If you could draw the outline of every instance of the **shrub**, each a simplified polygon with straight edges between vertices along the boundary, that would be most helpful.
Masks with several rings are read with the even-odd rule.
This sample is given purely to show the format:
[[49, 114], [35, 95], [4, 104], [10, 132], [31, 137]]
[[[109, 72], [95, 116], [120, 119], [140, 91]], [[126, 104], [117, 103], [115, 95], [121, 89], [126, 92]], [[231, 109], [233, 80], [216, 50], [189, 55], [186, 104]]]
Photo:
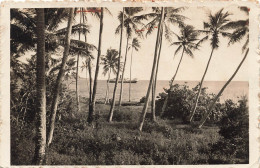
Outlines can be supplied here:
[[[248, 163], [249, 155], [249, 116], [247, 104], [247, 98], [242, 98], [237, 104], [232, 102], [231, 100], [227, 100], [225, 103], [224, 115], [219, 124], [220, 129], [219, 133], [223, 138], [219, 141], [213, 145], [211, 151], [212, 151], [211, 162], [214, 163]], [[223, 158], [223, 153], [225, 155]]]
[[[190, 89], [186, 84], [183, 85], [175, 84], [172, 89], [171, 92], [169, 89], [164, 92], [159, 94], [159, 98], [156, 102], [156, 109], [157, 115], [159, 115], [163, 117], [163, 118], [174, 119], [180, 119], [185, 123], [187, 122], [192, 108], [194, 104], [195, 98], [199, 88], [199, 84], [194, 88]], [[198, 106], [193, 120], [197, 121], [201, 120], [202, 116], [204, 115], [206, 111], [206, 107], [214, 97], [214, 94], [209, 94], [206, 92], [207, 88], [202, 88], [200, 97], [199, 98]], [[211, 116], [216, 116], [216, 114], [220, 114], [219, 111], [220, 105], [221, 104], [217, 103], [210, 117], [211, 123], [212, 121], [216, 122], [220, 119], [217, 117], [213, 117]], [[161, 114], [163, 105], [166, 98], [167, 94], [169, 95], [167, 105], [165, 110], [163, 114]]]
[[139, 102], [141, 103], [145, 103], [146, 97], [144, 95], [140, 100]]

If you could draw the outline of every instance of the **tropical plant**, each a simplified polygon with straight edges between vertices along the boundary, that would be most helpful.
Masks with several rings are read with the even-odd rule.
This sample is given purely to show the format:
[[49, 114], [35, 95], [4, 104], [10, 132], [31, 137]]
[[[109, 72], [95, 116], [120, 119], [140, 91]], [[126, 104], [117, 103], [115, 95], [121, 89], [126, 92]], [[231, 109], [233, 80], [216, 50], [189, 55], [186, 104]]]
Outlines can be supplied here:
[[[138, 15], [137, 17], [137, 14], [141, 12], [144, 9], [141, 7], [126, 7], [125, 10], [123, 23], [121, 22], [120, 23], [120, 24], [116, 29], [116, 34], [118, 34], [121, 28], [122, 23], [126, 30], [126, 46], [124, 63], [121, 78], [121, 83], [119, 99], [119, 106], [121, 106], [122, 101], [123, 87], [124, 75], [127, 58], [128, 51], [129, 45], [129, 41], [132, 37], [134, 33], [135, 34], [140, 37], [142, 37], [142, 32], [140, 31], [135, 31], [137, 30], [139, 25], [143, 25], [142, 20], [146, 19], [147, 18], [143, 15]], [[122, 19], [122, 17], [123, 13], [121, 12], [120, 12], [118, 18], [120, 22]]]
[[[226, 88], [233, 79], [239, 70], [246, 58], [248, 54], [249, 50], [248, 46], [249, 40], [249, 19], [245, 19], [245, 20], [232, 21], [225, 25], [231, 29], [234, 29], [233, 33], [229, 36], [230, 42], [229, 40], [229, 45], [234, 43], [239, 42], [246, 37], [245, 42], [243, 45], [242, 50], [243, 53], [246, 49], [246, 52], [243, 57], [242, 59], [235, 71], [229, 79], [224, 85], [216, 96], [211, 103], [208, 108], [207, 114], [206, 114], [202, 120], [202, 121], [199, 126], [199, 128], [201, 128], [207, 119], [215, 105], [216, 102], [222, 94]], [[246, 7], [241, 7], [239, 8], [247, 14], [247, 17], [249, 13], [249, 9]]]
[[138, 51], [141, 46], [140, 45], [140, 41], [139, 43], [138, 38], [133, 38], [131, 45], [130, 45], [132, 49], [131, 54], [130, 69], [130, 75], [129, 90], [129, 102], [131, 102], [131, 87], [132, 73], [132, 67], [133, 53], [133, 49], [136, 51]]
[[35, 149], [35, 153], [33, 161], [33, 164], [39, 165], [43, 165], [44, 163], [45, 154], [46, 142], [46, 95], [45, 74], [45, 26], [44, 13], [44, 9], [42, 8], [38, 8], [40, 9], [36, 9], [37, 19], [36, 25], [37, 29], [37, 66], [36, 70], [37, 90], [36, 117], [36, 128], [37, 132]]
[[[172, 43], [171, 45], [179, 46], [176, 48], [174, 55], [175, 57], [182, 49], [182, 53], [180, 59], [180, 60], [176, 69], [175, 73], [170, 82], [170, 91], [172, 90], [173, 84], [174, 81], [176, 77], [181, 63], [184, 55], [184, 53], [192, 58], [194, 57], [193, 51], [198, 49], [199, 46], [198, 45], [200, 41], [198, 40], [199, 32], [195, 30], [193, 26], [188, 25], [186, 26], [181, 26], [180, 35], [178, 35], [174, 33], [178, 40], [178, 41]], [[162, 112], [163, 114], [167, 105], [168, 97], [167, 95], [164, 104], [162, 108]]]
[[159, 23], [158, 27], [157, 36], [155, 47], [154, 56], [153, 65], [150, 79], [146, 95], [144, 106], [142, 112], [142, 113], [139, 120], [140, 124], [138, 129], [140, 130], [138, 131], [142, 131], [143, 126], [145, 119], [146, 114], [147, 112], [149, 97], [152, 86], [153, 80], [154, 80], [155, 70], [157, 62], [157, 53], [159, 44], [159, 40], [162, 32], [162, 24], [164, 17], [164, 7], [162, 7], [161, 10], [161, 14]]
[[51, 143], [53, 138], [53, 134], [55, 125], [55, 121], [57, 109], [59, 94], [60, 88], [64, 74], [64, 69], [69, 55], [70, 45], [70, 39], [72, 27], [72, 23], [74, 14], [74, 8], [71, 8], [70, 10], [69, 19], [68, 17], [67, 32], [65, 38], [65, 43], [63, 55], [62, 62], [59, 72], [57, 77], [55, 86], [54, 86], [52, 102], [51, 111], [50, 122], [47, 141], [47, 145], [48, 147]]
[[[113, 112], [114, 114], [115, 103], [115, 99], [117, 86], [119, 77], [120, 71], [117, 71], [115, 84], [114, 88], [112, 101], [110, 110], [108, 120], [108, 122], [112, 122]], [[120, 35], [119, 53], [118, 66], [117, 64], [118, 68], [119, 70], [120, 68], [121, 55], [122, 43], [122, 38], [124, 25], [122, 24], [121, 24]], [[121, 22], [122, 23], [124, 23], [125, 8], [123, 7], [122, 13]]]
[[[184, 20], [187, 19], [185, 16], [178, 14], [181, 12], [186, 9], [184, 7], [176, 8], [170, 7], [166, 7], [165, 10], [164, 19], [162, 22], [162, 34], [159, 40], [159, 51], [157, 51], [158, 56], [157, 60], [155, 76], [154, 77], [152, 87], [152, 101], [151, 106], [153, 115], [153, 120], [155, 120], [155, 96], [157, 81], [157, 77], [159, 64], [161, 51], [163, 39], [163, 33], [167, 40], [171, 42], [171, 37], [173, 33], [170, 28], [169, 25], [171, 24], [181, 26], [185, 25], [184, 24]], [[156, 7], [153, 7], [152, 10], [154, 12], [144, 15], [147, 17], [153, 19], [147, 24], [146, 24], [145, 28], [149, 29], [148, 30], [146, 34], [147, 35], [151, 34], [157, 27], [156, 25], [158, 24], [160, 16], [160, 8]]]
[[104, 76], [108, 73], [107, 85], [105, 99], [105, 105], [108, 102], [109, 98], [109, 84], [111, 72], [115, 74], [116, 74], [118, 70], [117, 71], [118, 65], [117, 66], [118, 62], [118, 51], [114, 49], [110, 49], [112, 48], [108, 49], [106, 55], [101, 58], [101, 63], [103, 66], [103, 74]]
[[230, 29], [230, 28], [228, 24], [230, 20], [227, 18], [231, 15], [230, 14], [229, 12], [223, 12], [223, 8], [221, 9], [213, 15], [212, 16], [211, 12], [208, 18], [209, 20], [208, 22], [204, 22], [204, 30], [199, 31], [206, 34], [206, 36], [200, 41], [203, 41], [209, 38], [210, 38], [211, 51], [209, 59], [207, 63], [207, 65], [201, 80], [200, 82], [200, 86], [198, 92], [198, 93], [196, 96], [194, 105], [191, 111], [191, 115], [189, 121], [191, 122], [194, 115], [196, 111], [197, 105], [198, 107], [198, 102], [202, 86], [203, 86], [204, 79], [208, 70], [210, 62], [212, 58], [213, 54], [214, 51], [219, 48], [220, 39], [220, 35], [223, 37], [229, 37], [230, 35], [230, 33], [226, 31]]
[[89, 110], [88, 123], [90, 123], [91, 124], [94, 118], [95, 112], [96, 95], [97, 87], [97, 81], [99, 72], [99, 68], [101, 53], [102, 38], [103, 28], [103, 19], [104, 13], [103, 15], [104, 9], [102, 6], [99, 16], [100, 25], [99, 34], [99, 38], [98, 49], [97, 58], [95, 74], [94, 80], [93, 89], [92, 99], [89, 104]]
[[249, 118], [248, 105], [248, 101], [246, 97], [242, 97], [237, 103], [232, 102], [232, 100], [225, 100], [225, 107], [222, 111], [223, 116], [219, 123], [219, 134], [223, 137], [215, 143], [211, 145], [210, 160], [209, 159], [210, 164], [227, 164], [225, 163], [234, 164], [248, 164], [249, 160]]

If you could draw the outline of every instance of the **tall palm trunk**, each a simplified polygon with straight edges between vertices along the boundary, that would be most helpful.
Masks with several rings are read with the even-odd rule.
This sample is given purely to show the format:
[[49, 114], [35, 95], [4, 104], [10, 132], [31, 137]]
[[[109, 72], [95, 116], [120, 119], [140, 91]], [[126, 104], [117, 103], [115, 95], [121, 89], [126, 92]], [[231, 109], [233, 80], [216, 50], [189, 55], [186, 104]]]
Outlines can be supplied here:
[[85, 61], [86, 65], [86, 84], [88, 95], [89, 93], [89, 84], [88, 73], [88, 69], [87, 60]]
[[109, 115], [108, 120], [108, 122], [112, 122], [113, 115], [115, 104], [115, 99], [116, 93], [118, 82], [120, 71], [120, 65], [121, 55], [122, 39], [123, 30], [124, 24], [123, 25], [124, 21], [124, 14], [125, 8], [123, 7], [121, 25], [120, 39], [119, 52], [118, 65], [116, 78], [113, 94], [112, 102]]
[[131, 55], [130, 68], [130, 76], [129, 89], [129, 102], [131, 102], [131, 87], [132, 73], [132, 64], [133, 50], [133, 46], [132, 48]]
[[107, 82], [106, 94], [105, 99], [105, 105], [108, 101], [109, 103], [109, 84], [111, 71], [111, 67], [109, 70]]
[[53, 92], [52, 104], [51, 108], [50, 125], [48, 136], [48, 140], [47, 144], [48, 146], [51, 144], [53, 136], [56, 115], [59, 98], [59, 92], [64, 75], [65, 70], [65, 66], [69, 55], [70, 43], [70, 39], [72, 27], [72, 23], [74, 14], [74, 8], [71, 8], [70, 10], [68, 22], [66, 35], [65, 39], [65, 43], [63, 55], [61, 66], [57, 77], [55, 86]]
[[201, 91], [204, 79], [208, 69], [213, 53], [214, 49], [213, 47], [212, 49], [209, 60], [208, 61], [205, 71], [201, 80], [200, 83], [199, 89], [196, 97], [194, 106], [189, 120], [191, 122], [196, 111], [196, 110], [198, 103], [199, 98]]
[[37, 70], [36, 68], [37, 75], [36, 73], [37, 79], [37, 99], [36, 110], [37, 108], [36, 115], [36, 140], [35, 151], [33, 160], [33, 164], [38, 165], [43, 165], [45, 161], [45, 157], [46, 139], [46, 95], [45, 74], [45, 23], [44, 12], [44, 8], [38, 8], [40, 9], [36, 9], [37, 19]]
[[[80, 107], [79, 96], [79, 92], [78, 77], [79, 63], [79, 61], [80, 53], [78, 53], [77, 57], [76, 72], [76, 95], [77, 107], [77, 111], [80, 111]], [[79, 33], [79, 41], [81, 37], [80, 33], [80, 29], [78, 33]], [[80, 14], [80, 25], [81, 23], [81, 12]]]
[[99, 71], [100, 58], [101, 54], [102, 35], [103, 31], [103, 7], [101, 8], [100, 23], [99, 37], [98, 52], [96, 66], [96, 68], [94, 80], [93, 90], [92, 101], [90, 102], [89, 111], [88, 122], [91, 123], [92, 123], [93, 119], [94, 119], [95, 111], [96, 93], [97, 89], [97, 83]]
[[92, 85], [93, 81], [92, 76], [92, 71], [91, 58], [88, 60], [88, 66], [89, 80], [89, 107], [91, 105], [92, 99], [92, 92], [93, 86]]
[[153, 82], [155, 71], [157, 59], [157, 53], [159, 42], [160, 34], [162, 23], [163, 18], [164, 14], [164, 7], [162, 7], [161, 10], [161, 15], [159, 24], [157, 33], [157, 37], [155, 47], [154, 57], [152, 70], [150, 78], [150, 80], [146, 96], [145, 103], [143, 108], [142, 113], [139, 120], [140, 122], [139, 131], [142, 131], [143, 123], [144, 125], [145, 117], [147, 112], [149, 97], [151, 89], [152, 84]]
[[213, 109], [217, 101], [223, 92], [229, 84], [233, 79], [242, 65], [248, 54], [249, 50], [248, 48], [242, 60], [233, 74], [230, 78], [225, 84], [214, 99], [210, 105], [208, 109], [207, 113], [203, 118], [201, 121], [201, 124], [197, 127], [200, 128], [204, 125], [204, 124], [211, 113], [211, 112]]
[[160, 58], [162, 45], [163, 31], [163, 25], [162, 25], [160, 38], [159, 47], [160, 45], [159, 49], [157, 61], [155, 76], [153, 81], [152, 88], [152, 101], [151, 105], [152, 119], [154, 121], [156, 121], [156, 113], [155, 115], [156, 110], [155, 112], [156, 107], [155, 100], [156, 94], [157, 78], [158, 73], [159, 65]]
[[165, 111], [166, 107], [168, 103], [168, 101], [169, 95], [173, 87], [173, 83], [177, 74], [181, 63], [183, 58], [184, 52], [184, 47], [182, 53], [182, 54], [178, 65], [175, 73], [172, 79], [171, 80], [170, 84], [170, 88], [169, 92], [166, 97], [163, 105], [161, 114], [163, 114]]
[[128, 49], [129, 37], [127, 37], [126, 50], [125, 54], [125, 58], [123, 68], [122, 75], [121, 84], [120, 93], [119, 102], [119, 106], [121, 106], [122, 99], [123, 89], [124, 74], [125, 70], [126, 63], [127, 59]]

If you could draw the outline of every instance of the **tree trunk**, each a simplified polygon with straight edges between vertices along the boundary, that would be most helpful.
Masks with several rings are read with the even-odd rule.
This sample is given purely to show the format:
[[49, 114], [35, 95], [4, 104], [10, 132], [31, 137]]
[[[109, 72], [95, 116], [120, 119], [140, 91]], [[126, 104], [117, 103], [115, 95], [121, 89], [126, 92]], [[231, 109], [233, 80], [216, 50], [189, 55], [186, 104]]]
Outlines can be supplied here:
[[163, 25], [162, 25], [160, 38], [159, 47], [160, 45], [159, 49], [157, 61], [155, 76], [153, 81], [152, 90], [152, 101], [151, 105], [152, 119], [154, 121], [156, 121], [156, 113], [155, 115], [156, 110], [155, 112], [156, 106], [155, 101], [156, 97], [156, 93], [157, 79], [159, 64], [161, 52], [162, 45], [163, 33]]
[[183, 51], [178, 65], [175, 73], [172, 79], [171, 80], [169, 93], [167, 95], [163, 105], [161, 114], [162, 114], [166, 111], [165, 110], [168, 103], [168, 98], [173, 86], [173, 83], [177, 74], [181, 63], [183, 58], [184, 53], [184, 49], [183, 47]]
[[[120, 40], [119, 51], [118, 66], [116, 78], [114, 89], [113, 94], [112, 102], [109, 115], [108, 120], [108, 122], [112, 122], [113, 114], [115, 105], [115, 101], [116, 93], [118, 82], [120, 71], [120, 66], [121, 54], [122, 40], [123, 28], [124, 24], [121, 24]], [[123, 6], [122, 17], [121, 23], [124, 23], [124, 13], [125, 9]]]
[[139, 120], [140, 124], [139, 129], [139, 131], [142, 131], [143, 126], [145, 119], [145, 117], [147, 112], [149, 97], [151, 89], [151, 87], [154, 77], [156, 65], [157, 57], [157, 53], [159, 42], [160, 32], [163, 18], [164, 14], [164, 7], [162, 7], [161, 10], [161, 15], [159, 25], [158, 27], [157, 36], [155, 48], [153, 64], [152, 70], [150, 78], [150, 80], [146, 96], [145, 103], [143, 108], [142, 113]]
[[45, 23], [44, 12], [44, 8], [38, 8], [40, 9], [36, 9], [37, 19], [37, 23], [36, 21], [37, 27], [37, 60], [36, 77], [37, 75], [36, 82], [37, 89], [36, 110], [37, 108], [36, 115], [36, 140], [35, 151], [33, 160], [33, 164], [36, 165], [41, 165], [45, 164], [45, 159], [46, 137], [46, 95], [45, 74]]
[[93, 89], [92, 85], [93, 81], [92, 76], [92, 71], [91, 58], [88, 60], [88, 65], [89, 79], [89, 107], [92, 101], [92, 87]]
[[131, 87], [132, 73], [132, 64], [133, 50], [133, 46], [132, 48], [131, 55], [130, 68], [130, 76], [129, 89], [129, 102], [131, 102]]
[[88, 93], [89, 95], [89, 86], [88, 73], [88, 69], [87, 60], [85, 61], [86, 65], [86, 84]]
[[208, 69], [213, 53], [214, 49], [213, 47], [212, 49], [209, 60], [208, 61], [205, 71], [201, 80], [198, 92], [196, 97], [194, 106], [190, 117], [189, 122], [191, 122], [196, 111], [196, 109], [198, 104], [199, 98], [201, 91], [204, 79]]
[[109, 84], [111, 71], [111, 67], [109, 70], [107, 82], [106, 94], [105, 99], [105, 103], [103, 104], [107, 104], [106, 103], [110, 101], [108, 101], [109, 99]]
[[242, 60], [233, 74], [230, 78], [225, 84], [214, 99], [210, 105], [208, 109], [210, 109], [207, 112], [207, 113], [201, 121], [202, 121], [200, 125], [199, 124], [198, 128], [201, 128], [204, 124], [211, 113], [211, 112], [213, 109], [217, 101], [223, 92], [229, 84], [233, 79], [242, 65], [248, 54], [249, 50], [248, 48]]
[[66, 33], [64, 50], [63, 55], [61, 67], [58, 74], [56, 81], [55, 88], [54, 86], [53, 94], [51, 110], [50, 123], [48, 135], [48, 140], [47, 144], [48, 146], [51, 144], [53, 136], [56, 115], [59, 98], [59, 90], [61, 89], [61, 85], [63, 78], [65, 70], [65, 66], [69, 55], [70, 43], [70, 39], [72, 27], [72, 23], [74, 15], [74, 10], [72, 7], [70, 10], [68, 22], [67, 29], [67, 33]]
[[125, 58], [123, 67], [122, 76], [121, 84], [120, 93], [119, 102], [119, 106], [121, 106], [122, 101], [123, 87], [124, 75], [125, 69], [127, 58], [128, 49], [129, 37], [127, 37], [126, 50], [125, 54]]
[[92, 123], [93, 119], [94, 119], [95, 111], [96, 93], [97, 89], [97, 83], [99, 71], [100, 58], [101, 54], [102, 35], [103, 31], [103, 7], [101, 8], [100, 23], [99, 40], [98, 49], [98, 53], [97, 57], [96, 68], [94, 80], [93, 91], [92, 100], [89, 107], [89, 111], [88, 122], [91, 123]]
[[[77, 107], [77, 111], [80, 111], [80, 107], [79, 96], [79, 91], [78, 78], [78, 74], [79, 64], [79, 60], [80, 54], [78, 53], [77, 57], [76, 72], [76, 95]], [[81, 36], [80, 35], [80, 29], [78, 33], [79, 33], [79, 42], [81, 38], [80, 39]], [[80, 14], [80, 25], [81, 23], [81, 12]]]

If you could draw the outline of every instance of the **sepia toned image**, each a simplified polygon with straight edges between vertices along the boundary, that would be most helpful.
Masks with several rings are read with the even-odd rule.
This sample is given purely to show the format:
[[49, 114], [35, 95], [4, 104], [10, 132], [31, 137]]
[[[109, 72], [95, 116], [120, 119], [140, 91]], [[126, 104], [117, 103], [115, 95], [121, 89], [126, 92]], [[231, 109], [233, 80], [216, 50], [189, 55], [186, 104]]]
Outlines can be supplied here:
[[256, 86], [250, 82], [251, 59], [250, 30], [250, 6], [234, 4], [227, 5], [185, 5], [146, 6], [108, 5], [59, 7], [33, 8], [16, 7], [10, 8], [10, 147], [10, 166], [29, 165], [221, 165], [248, 165], [252, 156], [250, 131], [251, 103], [250, 88]]

